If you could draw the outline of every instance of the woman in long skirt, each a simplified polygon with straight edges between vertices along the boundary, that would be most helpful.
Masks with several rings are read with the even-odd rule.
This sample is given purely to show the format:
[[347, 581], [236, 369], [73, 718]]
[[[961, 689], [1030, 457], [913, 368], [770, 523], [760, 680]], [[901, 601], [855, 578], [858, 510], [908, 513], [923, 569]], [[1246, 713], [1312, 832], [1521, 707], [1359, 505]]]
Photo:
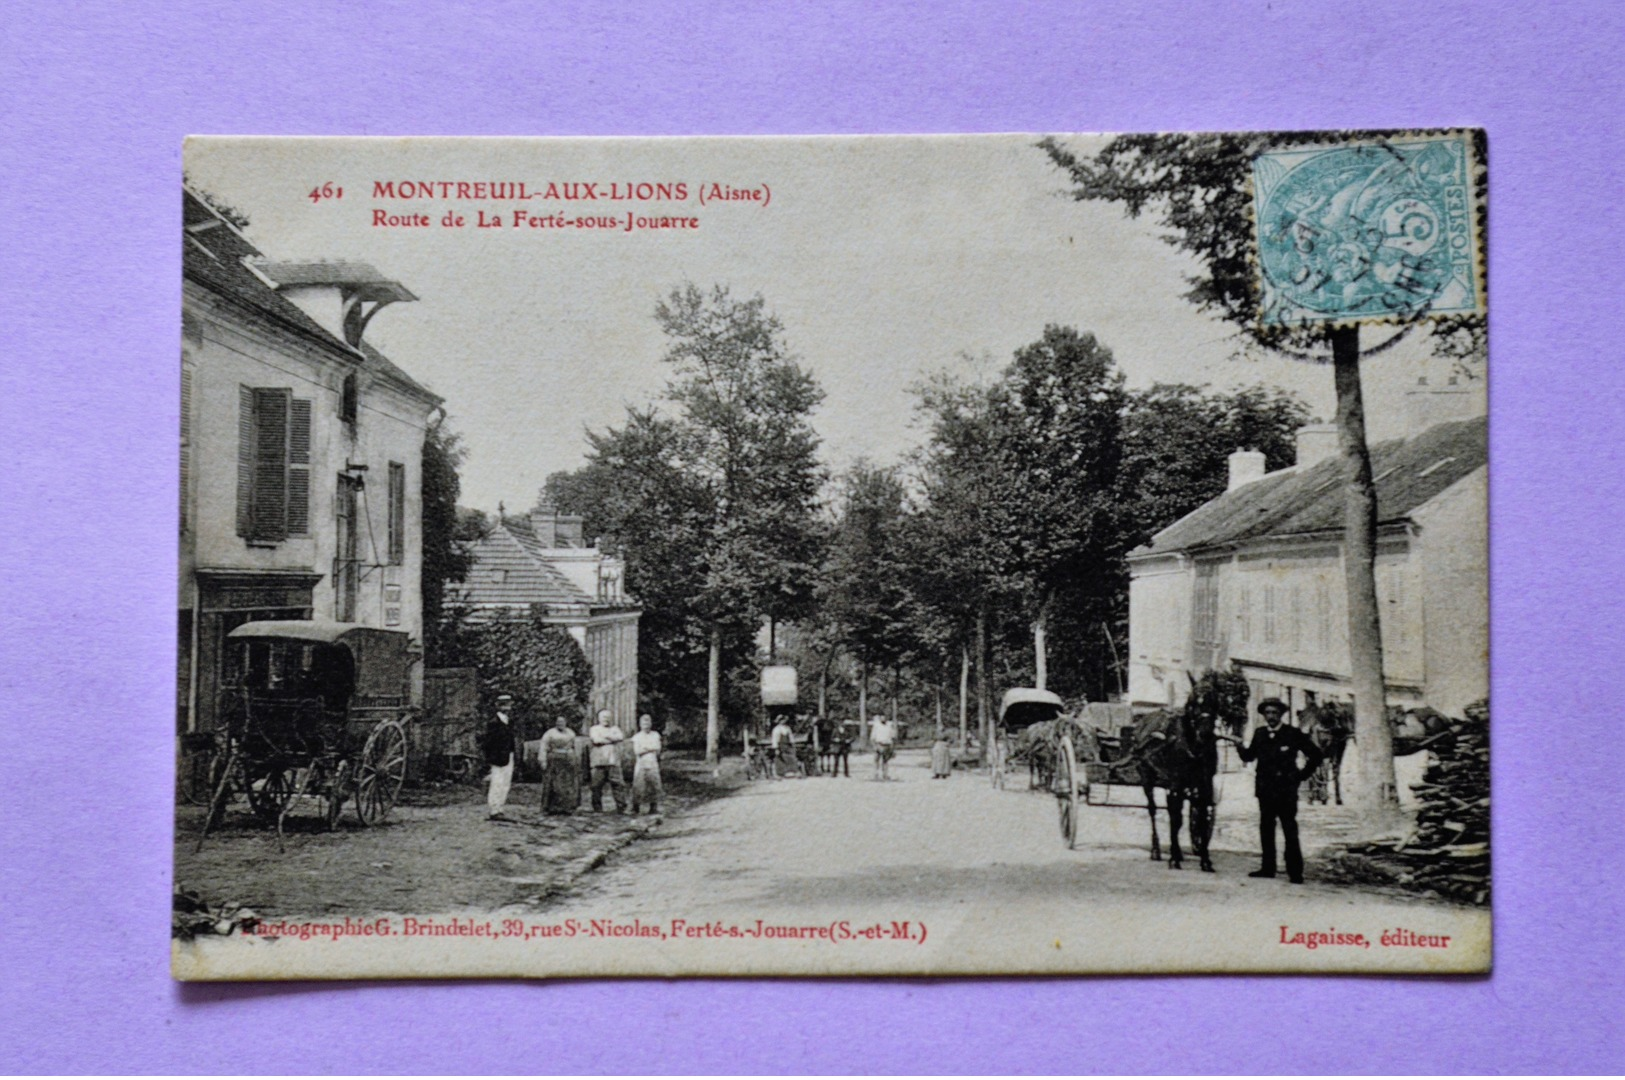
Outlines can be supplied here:
[[544, 811], [549, 814], [573, 814], [579, 805], [579, 764], [575, 733], [570, 728], [566, 717], [560, 716], [555, 719], [555, 726], [543, 735], [540, 749], [544, 773], [541, 801]]
[[952, 761], [949, 743], [945, 734], [939, 730], [931, 749], [932, 778], [945, 778], [951, 775]]

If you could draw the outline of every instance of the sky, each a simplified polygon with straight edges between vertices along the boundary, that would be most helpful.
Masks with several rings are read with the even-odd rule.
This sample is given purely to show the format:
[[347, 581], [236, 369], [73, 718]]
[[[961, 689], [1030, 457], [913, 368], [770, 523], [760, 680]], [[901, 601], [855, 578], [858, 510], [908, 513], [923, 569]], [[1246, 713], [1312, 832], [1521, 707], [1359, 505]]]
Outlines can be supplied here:
[[[420, 297], [383, 310], [366, 330], [367, 340], [445, 399], [450, 424], [466, 441], [462, 504], [488, 510], [529, 508], [548, 474], [583, 464], [587, 432], [620, 423], [626, 408], [657, 400], [670, 373], [661, 360], [667, 344], [653, 316], [658, 301], [684, 283], [727, 285], [737, 297], [761, 294], [784, 325], [784, 342], [827, 392], [813, 420], [835, 471], [860, 458], [891, 464], [920, 442], [909, 386], [936, 369], [994, 371], [1052, 322], [1089, 331], [1111, 349], [1132, 388], [1173, 381], [1229, 389], [1258, 383], [1297, 393], [1320, 419], [1332, 418], [1332, 369], [1247, 350], [1235, 326], [1198, 312], [1182, 295], [1196, 263], [1163, 241], [1151, 217], [1130, 221], [1116, 204], [1077, 203], [1033, 135], [785, 139], [193, 139], [185, 151], [188, 180], [251, 219], [246, 234], [272, 260], [341, 259], [367, 262]], [[1421, 374], [1444, 374], [1418, 338], [1364, 363], [1370, 439], [1405, 433], [1405, 394]], [[374, 198], [376, 182], [425, 181], [524, 181], [527, 192], [545, 195], [549, 183], [596, 183], [597, 201]], [[511, 227], [516, 208], [540, 219], [555, 213], [617, 218], [611, 230]], [[687, 185], [684, 201], [609, 201], [610, 184]], [[698, 219], [698, 229], [623, 231], [628, 212], [637, 217], [679, 216]], [[714, 184], [761, 192], [763, 199], [699, 203]], [[376, 211], [427, 215], [430, 228], [376, 225]], [[1062, 141], [1085, 153], [1104, 139], [1077, 135]], [[476, 228], [479, 211], [505, 222], [502, 228]], [[310, 198], [324, 183], [343, 190], [342, 197]], [[463, 227], [441, 227], [447, 213], [463, 215]]]

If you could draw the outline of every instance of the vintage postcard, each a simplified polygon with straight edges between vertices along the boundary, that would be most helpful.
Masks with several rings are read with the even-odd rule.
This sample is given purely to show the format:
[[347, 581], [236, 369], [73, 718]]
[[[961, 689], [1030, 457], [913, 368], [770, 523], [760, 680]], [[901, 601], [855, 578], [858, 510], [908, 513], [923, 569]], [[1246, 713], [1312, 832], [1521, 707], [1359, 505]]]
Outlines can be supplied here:
[[175, 861], [172, 972], [184, 980], [508, 976], [918, 975], [1171, 972], [1472, 973], [1490, 968], [1487, 453], [1486, 138], [1480, 130], [635, 139], [191, 138], [183, 177]]

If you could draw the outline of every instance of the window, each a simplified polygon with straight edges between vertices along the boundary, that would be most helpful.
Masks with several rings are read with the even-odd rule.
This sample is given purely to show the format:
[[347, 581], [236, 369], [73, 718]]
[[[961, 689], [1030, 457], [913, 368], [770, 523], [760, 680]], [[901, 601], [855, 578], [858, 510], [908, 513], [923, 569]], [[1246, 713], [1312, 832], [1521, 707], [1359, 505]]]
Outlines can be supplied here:
[[1287, 635], [1287, 645], [1291, 651], [1296, 652], [1302, 648], [1302, 613], [1301, 590], [1299, 585], [1295, 584], [1290, 587], [1289, 597]]
[[295, 399], [287, 388], [254, 388], [242, 386], [240, 390], [238, 478], [236, 513], [237, 534], [255, 543], [277, 543], [287, 537], [309, 534], [310, 467], [312, 414], [310, 399]]
[[388, 467], [389, 473], [388, 506], [388, 558], [391, 565], [404, 564], [405, 544], [406, 469], [403, 463], [390, 462]]
[[1276, 592], [1275, 585], [1264, 585], [1262, 592], [1262, 624], [1263, 643], [1274, 645], [1277, 641], [1276, 605], [1275, 607]]
[[342, 386], [340, 409], [340, 417], [346, 423], [353, 425], [357, 422], [358, 408], [358, 385], [356, 373], [351, 373], [345, 376]]
[[1241, 642], [1250, 644], [1252, 640], [1252, 626], [1251, 589], [1249, 585], [1244, 584], [1239, 587], [1237, 607], [1237, 614], [1239, 622], [1239, 638]]
[[1218, 645], [1218, 612], [1219, 606], [1218, 565], [1215, 561], [1197, 564], [1194, 594], [1192, 632], [1193, 652], [1197, 663], [1204, 666], [1212, 664]]
[[1315, 606], [1316, 642], [1319, 652], [1326, 653], [1330, 651], [1332, 639], [1332, 609], [1330, 584], [1324, 575], [1315, 579]]

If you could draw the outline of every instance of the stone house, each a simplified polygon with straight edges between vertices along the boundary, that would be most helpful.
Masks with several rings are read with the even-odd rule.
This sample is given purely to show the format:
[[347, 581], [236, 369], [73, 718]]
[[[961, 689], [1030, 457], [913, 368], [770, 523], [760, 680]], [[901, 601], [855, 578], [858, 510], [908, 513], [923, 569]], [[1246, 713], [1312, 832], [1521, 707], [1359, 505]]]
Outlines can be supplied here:
[[[1342, 534], [1344, 510], [1334, 427], [1314, 424], [1299, 431], [1297, 464], [1266, 475], [1261, 454], [1242, 450], [1231, 456], [1229, 490], [1162, 531], [1130, 555], [1130, 698], [1135, 705], [1178, 704], [1186, 696], [1187, 674], [1236, 662], [1251, 682], [1254, 702], [1272, 694], [1289, 703], [1293, 714], [1321, 699], [1350, 697]], [[1453, 715], [1488, 693], [1487, 424], [1483, 416], [1435, 425], [1408, 439], [1382, 443], [1371, 448], [1379, 521], [1376, 573], [1388, 701], [1401, 706], [1427, 705]]]
[[642, 608], [624, 590], [624, 561], [584, 542], [581, 516], [560, 514], [544, 500], [524, 516], [502, 515], [491, 531], [472, 546], [473, 564], [464, 582], [447, 584], [448, 600], [470, 609], [471, 618], [528, 617], [531, 611], [541, 609], [544, 622], [565, 628], [582, 648], [593, 669], [590, 709], [609, 709], [617, 725], [629, 733], [636, 728], [638, 700], [638, 626]]
[[366, 264], [272, 262], [200, 196], [187, 189], [184, 197], [180, 457], [178, 730], [211, 731], [222, 693], [234, 680], [233, 651], [224, 647], [225, 634], [244, 622], [263, 619], [320, 619], [403, 631], [422, 646], [420, 459], [426, 426], [441, 400], [362, 339], [369, 321], [388, 304], [417, 298]]

